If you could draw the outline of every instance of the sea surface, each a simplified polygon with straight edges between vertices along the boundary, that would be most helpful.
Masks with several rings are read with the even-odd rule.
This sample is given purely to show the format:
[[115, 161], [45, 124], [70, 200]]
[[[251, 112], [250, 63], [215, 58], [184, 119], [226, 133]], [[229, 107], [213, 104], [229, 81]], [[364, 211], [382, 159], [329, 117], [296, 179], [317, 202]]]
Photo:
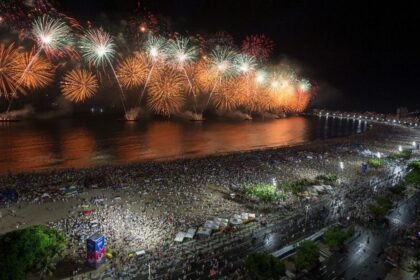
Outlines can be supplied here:
[[59, 119], [44, 121], [27, 121], [12, 123], [0, 123], [0, 173], [32, 171], [37, 171], [47, 168], [74, 168], [91, 167], [109, 164], [116, 164], [199, 156], [221, 153], [244, 151], [272, 147], [282, 147], [301, 144], [315, 140], [361, 133], [367, 129], [367, 125], [364, 121], [313, 117], [315, 116], [299, 116], [282, 119], [239, 121], [211, 121], [197, 122], [166, 120], [168, 121], [124, 122], [109, 117], [99, 118], [89, 118]]

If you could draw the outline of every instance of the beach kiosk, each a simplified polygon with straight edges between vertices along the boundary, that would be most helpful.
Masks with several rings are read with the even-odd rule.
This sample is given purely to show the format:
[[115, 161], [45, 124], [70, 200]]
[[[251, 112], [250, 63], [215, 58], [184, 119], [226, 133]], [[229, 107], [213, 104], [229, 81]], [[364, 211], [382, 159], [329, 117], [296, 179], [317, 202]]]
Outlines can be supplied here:
[[104, 261], [105, 257], [105, 239], [103, 234], [97, 232], [91, 236], [87, 239], [87, 261], [89, 265], [95, 268], [99, 267], [100, 264]]

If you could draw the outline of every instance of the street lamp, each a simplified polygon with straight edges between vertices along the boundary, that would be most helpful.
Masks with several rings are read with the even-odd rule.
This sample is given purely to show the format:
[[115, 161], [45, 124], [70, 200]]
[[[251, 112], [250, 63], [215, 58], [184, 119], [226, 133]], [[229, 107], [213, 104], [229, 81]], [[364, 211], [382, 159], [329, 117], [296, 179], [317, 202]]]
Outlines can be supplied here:
[[402, 147], [403, 146], [399, 145], [398, 150], [400, 152], [402, 152]]
[[344, 168], [344, 163], [341, 161], [339, 164], [341, 170], [345, 169]]

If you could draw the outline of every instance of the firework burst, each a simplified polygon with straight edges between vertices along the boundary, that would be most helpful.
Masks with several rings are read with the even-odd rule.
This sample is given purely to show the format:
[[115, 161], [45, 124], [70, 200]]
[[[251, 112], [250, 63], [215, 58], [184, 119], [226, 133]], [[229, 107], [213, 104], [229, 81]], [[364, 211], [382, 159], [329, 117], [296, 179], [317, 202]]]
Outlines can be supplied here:
[[311, 85], [309, 81], [310, 80], [305, 79], [301, 79], [299, 82], [298, 86], [300, 91], [306, 92], [311, 89]]
[[148, 56], [154, 61], [165, 60], [166, 56], [165, 50], [166, 44], [166, 40], [162, 37], [160, 36], [148, 35], [147, 39], [145, 40], [144, 47]]
[[153, 79], [152, 79], [148, 88], [149, 96], [148, 101], [148, 105], [155, 113], [160, 114], [166, 116], [179, 112], [184, 104], [185, 98], [182, 92], [184, 88], [185, 79], [179, 72], [172, 69], [165, 69], [164, 75], [155, 75]]
[[73, 102], [78, 102], [83, 101], [93, 96], [96, 92], [98, 88], [98, 83], [95, 75], [88, 71], [81, 69], [76, 69], [78, 70], [73, 70], [66, 74], [63, 79], [61, 83], [61, 90], [64, 97], [69, 100]]
[[149, 65], [148, 61], [146, 57], [142, 52], [134, 56], [126, 58], [117, 66], [116, 70], [117, 76], [121, 82], [122, 86], [127, 89], [135, 88], [145, 83], [149, 69]]
[[113, 40], [109, 34], [98, 29], [94, 29], [92, 30], [88, 30], [82, 37], [80, 41], [80, 51], [83, 57], [91, 64], [97, 67], [103, 66], [107, 61], [109, 64], [115, 55], [115, 44]]
[[23, 88], [18, 88], [17, 81], [21, 75], [21, 74], [16, 67], [16, 63], [18, 58], [20, 54], [19, 50], [15, 48], [13, 44], [6, 46], [0, 43], [0, 96], [4, 96], [9, 99], [13, 92], [19, 90], [23, 92]]
[[59, 19], [55, 19], [45, 15], [38, 18], [33, 22], [32, 29], [32, 33], [39, 47], [42, 48], [47, 55], [54, 55], [57, 51], [65, 48], [69, 46], [72, 41], [71, 30], [67, 24], [63, 20]]
[[242, 74], [247, 74], [255, 70], [255, 69], [257, 65], [254, 57], [246, 54], [239, 54], [234, 57], [234, 62], [236, 69], [236, 71]]
[[180, 37], [179, 36], [174, 39], [168, 41], [166, 50], [167, 50], [169, 61], [174, 65], [182, 68], [197, 59], [198, 53], [198, 48], [190, 44], [188, 38]]
[[27, 89], [35, 89], [44, 87], [50, 84], [53, 80], [54, 72], [54, 68], [52, 64], [42, 57], [33, 52], [25, 52], [18, 55], [15, 67], [17, 73], [21, 73], [20, 78], [17, 83], [19, 87], [21, 85]]
[[224, 84], [224, 85], [218, 88], [215, 93], [212, 101], [214, 105], [218, 110], [226, 112], [235, 110], [239, 104], [238, 100], [238, 91], [236, 85], [236, 79], [232, 79]]
[[235, 67], [234, 62], [236, 55], [232, 49], [228, 47], [216, 47], [211, 53], [209, 58], [210, 70], [216, 72], [220, 79], [229, 78], [237, 72]]
[[241, 48], [242, 52], [243, 52], [254, 57], [259, 61], [264, 61], [268, 59], [272, 52], [274, 47], [274, 42], [264, 35], [249, 35], [243, 40], [241, 44]]

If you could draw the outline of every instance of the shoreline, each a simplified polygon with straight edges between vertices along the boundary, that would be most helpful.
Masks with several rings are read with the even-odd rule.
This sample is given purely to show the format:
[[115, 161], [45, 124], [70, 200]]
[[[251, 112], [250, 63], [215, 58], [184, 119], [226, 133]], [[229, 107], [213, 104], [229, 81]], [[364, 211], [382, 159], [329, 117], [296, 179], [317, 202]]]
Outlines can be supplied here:
[[[318, 146], [330, 145], [335, 144], [335, 142], [348, 140], [357, 137], [361, 136], [369, 131], [372, 128], [369, 128], [365, 131], [360, 133], [348, 135], [348, 136], [333, 137], [322, 139], [316, 139], [311, 141], [281, 146], [269, 147], [253, 148], [246, 150], [224, 152], [220, 152], [204, 155], [177, 156], [162, 158], [140, 160], [136, 162], [123, 163], [117, 162], [109, 164], [101, 164], [93, 166], [76, 168], [66, 167], [43, 167], [28, 171], [7, 172], [0, 172], [0, 178], [5, 176], [30, 175], [41, 175], [52, 172], [57, 173], [61, 173], [69, 171], [90, 171], [96, 169], [123, 168], [136, 168], [150, 164], [165, 164], [173, 162], [191, 161], [198, 160], [218, 158], [228, 157], [226, 156], [244, 155], [263, 152], [280, 152], [281, 150], [288, 151], [316, 148]], [[385, 126], [388, 124], [380, 124], [379, 125]]]
[[[144, 154], [140, 154], [136, 157], [132, 157], [127, 161], [123, 158], [119, 158], [118, 155], [111, 154], [108, 163], [106, 158], [96, 158], [94, 153], [88, 158], [83, 157], [59, 156], [55, 157], [55, 154], [47, 151], [47, 153], [39, 157], [39, 163], [36, 157], [32, 163], [32, 158], [28, 159], [32, 164], [18, 168], [17, 171], [12, 170], [8, 170], [7, 158], [2, 160], [2, 169], [0, 176], [11, 174], [30, 173], [47, 173], [51, 171], [64, 171], [70, 169], [84, 169], [105, 168], [115, 166], [126, 166], [146, 164], [153, 162], [163, 162], [192, 159], [198, 159], [202, 158], [235, 154], [258, 152], [266, 150], [289, 149], [296, 147], [301, 147], [309, 145], [317, 145], [320, 143], [327, 143], [330, 141], [335, 141], [357, 135], [356, 131], [353, 131], [352, 134], [346, 136], [344, 135], [323, 138], [319, 138], [323, 136], [312, 136], [307, 138], [314, 138], [313, 140], [305, 139], [290, 139], [285, 141], [281, 140], [271, 143], [265, 143], [265, 141], [257, 143], [262, 145], [247, 145], [238, 147], [232, 146], [225, 150], [221, 145], [216, 152], [195, 150], [188, 149], [169, 153], [169, 156], [163, 157], [158, 157], [161, 155], [165, 156], [165, 153], [149, 156], [148, 153], [154, 151], [145, 150]], [[78, 167], [72, 167], [72, 162], [82, 161], [86, 161]], [[317, 115], [313, 115], [309, 118], [317, 119]], [[23, 152], [18, 147], [17, 151]], [[15, 164], [13, 160], [11, 160], [12, 165]], [[360, 134], [366, 133], [363, 130]], [[346, 134], [349, 132], [342, 132], [341, 133]], [[138, 145], [142, 144], [139, 141]], [[22, 163], [25, 160], [21, 159]], [[203, 149], [207, 148], [205, 145]]]

